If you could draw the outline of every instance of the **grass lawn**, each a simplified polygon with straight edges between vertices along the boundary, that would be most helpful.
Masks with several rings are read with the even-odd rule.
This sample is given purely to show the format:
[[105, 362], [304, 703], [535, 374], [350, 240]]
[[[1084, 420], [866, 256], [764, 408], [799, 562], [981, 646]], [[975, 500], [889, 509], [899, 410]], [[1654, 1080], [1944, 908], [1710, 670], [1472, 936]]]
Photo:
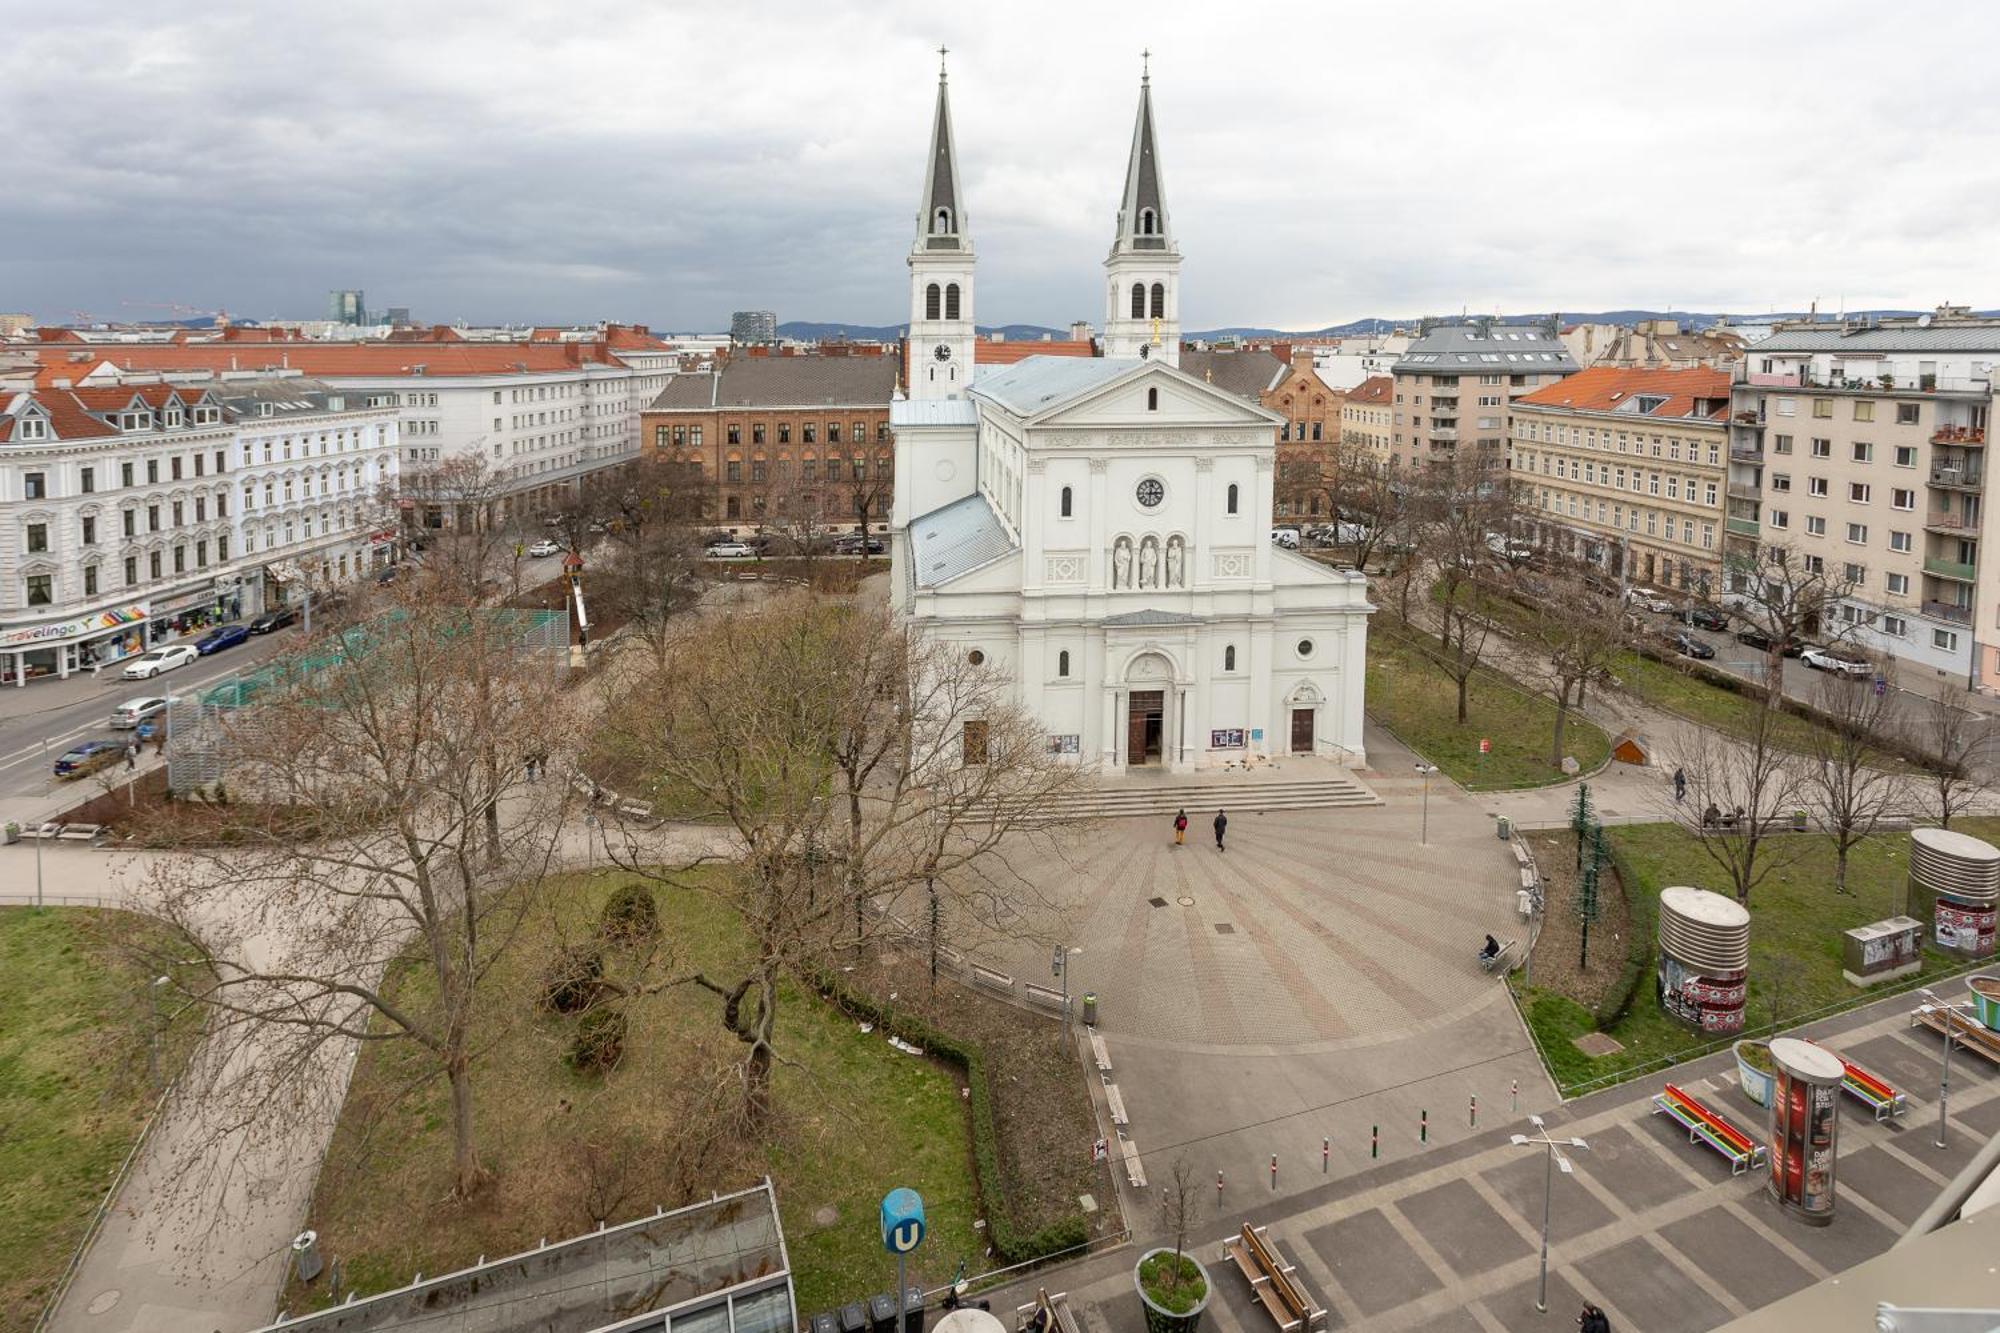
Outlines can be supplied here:
[[[1960, 960], [1926, 950], [1922, 974], [1861, 991], [1842, 979], [1842, 931], [1896, 914], [1907, 870], [1908, 832], [1892, 832], [1865, 840], [1849, 856], [1850, 897], [1833, 892], [1831, 843], [1821, 835], [1799, 835], [1807, 850], [1801, 857], [1771, 874], [1752, 895], [1746, 1031], [1793, 1023], [1832, 1007], [1862, 1004], [1965, 966]], [[1594, 1060], [1575, 1049], [1572, 1038], [1594, 1030], [1591, 1012], [1567, 998], [1536, 989], [1525, 993], [1523, 1006], [1557, 1080], [1567, 1095], [1581, 1085], [1666, 1057], [1686, 1058], [1716, 1044], [1667, 1017], [1652, 999], [1658, 892], [1670, 885], [1691, 885], [1728, 893], [1727, 882], [1694, 838], [1672, 825], [1634, 825], [1606, 831], [1625, 877], [1635, 935], [1646, 958], [1629, 1011], [1606, 1029], [1626, 1049]], [[1986, 839], [2000, 838], [2000, 819], [1962, 820], [1964, 831]], [[1788, 836], [1776, 844], [1787, 855], [1794, 845]]]
[[[1366, 709], [1410, 747], [1469, 790], [1499, 790], [1541, 786], [1568, 780], [1559, 768], [1548, 763], [1556, 709], [1550, 699], [1528, 692], [1494, 671], [1482, 669], [1472, 677], [1467, 723], [1456, 723], [1456, 683], [1419, 651], [1420, 635], [1379, 617], [1371, 630], [1366, 678]], [[1605, 762], [1610, 742], [1602, 730], [1573, 710], [1566, 725], [1565, 748], [1586, 774]], [[1491, 754], [1479, 754], [1480, 739], [1491, 739]]]
[[[82, 909], [0, 908], [0, 1330], [28, 1330], [57, 1282], [156, 1099], [146, 1076], [151, 1017], [145, 970], [115, 949], [105, 928], [117, 914]], [[177, 1069], [191, 1041], [191, 1024], [177, 1024], [162, 1049], [161, 1069]]]
[[[898, 1184], [916, 1189], [926, 1201], [930, 1233], [912, 1265], [911, 1281], [942, 1284], [961, 1257], [977, 1262], [982, 1254], [966, 1112], [956, 1068], [895, 1051], [806, 992], [787, 986], [778, 1009], [774, 1122], [748, 1133], [730, 1115], [742, 1100], [734, 1074], [742, 1048], [721, 1026], [719, 998], [689, 985], [630, 999], [623, 1062], [606, 1076], [577, 1074], [562, 1061], [577, 1020], [540, 1011], [535, 1000], [550, 959], [563, 940], [580, 941], [593, 931], [604, 900], [626, 877], [609, 872], [563, 878], [520, 945], [482, 983], [494, 1039], [474, 1067], [481, 1160], [497, 1174], [491, 1186], [469, 1205], [449, 1202], [451, 1143], [446, 1089], [439, 1082], [399, 1096], [422, 1068], [404, 1043], [378, 1043], [362, 1059], [317, 1191], [311, 1222], [355, 1289], [373, 1293], [406, 1283], [414, 1272], [437, 1274], [594, 1228], [599, 1217], [613, 1224], [772, 1176], [802, 1311], [808, 1312], [893, 1287], [893, 1269], [882, 1252], [876, 1215], [882, 1193]], [[727, 977], [748, 953], [749, 942], [730, 915], [700, 894], [656, 891], [672, 971]], [[288, 1294], [294, 1311], [325, 1303], [324, 1283]], [[607, 953], [606, 976], [629, 975], [629, 958]]]

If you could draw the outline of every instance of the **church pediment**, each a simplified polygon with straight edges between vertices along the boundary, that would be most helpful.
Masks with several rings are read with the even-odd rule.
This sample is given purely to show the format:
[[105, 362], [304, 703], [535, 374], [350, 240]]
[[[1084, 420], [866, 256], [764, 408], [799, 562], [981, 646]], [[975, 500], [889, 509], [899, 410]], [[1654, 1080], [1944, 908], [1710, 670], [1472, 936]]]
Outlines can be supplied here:
[[1029, 421], [1033, 427], [1048, 429], [1134, 428], [1155, 430], [1238, 429], [1257, 432], [1249, 438], [1271, 440], [1271, 431], [1282, 419], [1256, 404], [1162, 363], [1134, 363], [1130, 373], [1080, 391], [1065, 401], [1050, 404]]
[[1203, 624], [1203, 618], [1190, 614], [1149, 608], [1122, 613], [1104, 618], [1100, 623], [1106, 628], [1154, 627]]

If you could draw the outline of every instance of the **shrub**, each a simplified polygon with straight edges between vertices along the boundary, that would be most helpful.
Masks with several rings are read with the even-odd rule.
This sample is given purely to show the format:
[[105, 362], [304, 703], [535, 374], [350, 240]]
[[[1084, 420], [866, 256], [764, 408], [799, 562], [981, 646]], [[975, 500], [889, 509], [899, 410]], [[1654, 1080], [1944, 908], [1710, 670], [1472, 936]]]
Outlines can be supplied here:
[[588, 1010], [603, 991], [603, 972], [601, 955], [596, 947], [566, 948], [558, 954], [545, 979], [541, 1003], [549, 1011], [568, 1014]]
[[615, 1068], [622, 1059], [623, 1046], [628, 1030], [628, 1020], [623, 1010], [615, 1007], [591, 1009], [584, 1013], [564, 1060], [571, 1068], [582, 1073], [603, 1073]]
[[649, 943], [658, 939], [661, 929], [657, 904], [650, 887], [634, 880], [625, 884], [615, 891], [605, 903], [600, 920], [600, 933], [608, 941], [615, 943]]

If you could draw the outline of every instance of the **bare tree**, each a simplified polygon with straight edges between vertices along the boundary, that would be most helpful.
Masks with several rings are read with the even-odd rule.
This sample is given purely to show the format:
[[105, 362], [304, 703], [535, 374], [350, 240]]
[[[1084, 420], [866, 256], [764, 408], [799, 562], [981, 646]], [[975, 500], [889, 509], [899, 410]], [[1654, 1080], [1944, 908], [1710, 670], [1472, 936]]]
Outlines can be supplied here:
[[1507, 484], [1491, 482], [1472, 459], [1423, 471], [1422, 521], [1438, 570], [1434, 591], [1438, 635], [1437, 662], [1457, 686], [1457, 721], [1462, 724], [1468, 719], [1469, 682], [1481, 663], [1492, 626], [1481, 605], [1481, 571], [1491, 553], [1490, 537], [1510, 533], [1514, 514]]
[[1887, 716], [1889, 696], [1886, 690], [1879, 692], [1872, 682], [1830, 674], [1818, 681], [1814, 702], [1828, 721], [1810, 729], [1807, 787], [1818, 808], [1824, 829], [1834, 845], [1836, 857], [1835, 891], [1846, 895], [1849, 856], [1854, 846], [1873, 833], [1896, 799], [1897, 782], [1884, 765], [1886, 757], [1875, 742]]
[[1621, 608], [1599, 591], [1585, 567], [1557, 561], [1546, 575], [1546, 592], [1537, 599], [1537, 613], [1527, 621], [1525, 639], [1537, 651], [1540, 682], [1556, 706], [1550, 764], [1561, 766], [1567, 725], [1571, 708], [1582, 706], [1587, 688], [1610, 678], [1615, 656], [1624, 643]]
[[404, 471], [400, 477], [398, 498], [405, 516], [405, 540], [423, 550], [423, 583], [430, 597], [468, 606], [478, 604], [498, 577], [501, 558], [516, 544], [502, 510], [507, 490], [505, 477], [490, 465], [482, 452], [457, 454], [429, 466]]
[[1731, 610], [1763, 639], [1764, 665], [1763, 682], [1766, 707], [1775, 708], [1782, 697], [1782, 659], [1819, 638], [1832, 642], [1851, 635], [1852, 628], [1835, 622], [1835, 611], [1857, 588], [1844, 569], [1838, 573], [1820, 557], [1801, 552], [1785, 544], [1761, 545], [1756, 560], [1732, 559], [1726, 572]]
[[1955, 689], [1948, 683], [1940, 682], [1934, 690], [1925, 694], [1918, 713], [1917, 730], [1933, 761], [1925, 778], [1933, 811], [1942, 827], [1949, 828], [1951, 818], [1967, 809], [1981, 786], [1972, 771], [1972, 763], [1985, 742], [1977, 716], [1954, 702]]
[[[329, 1073], [355, 1041], [398, 1041], [419, 1051], [425, 1076], [449, 1085], [455, 1192], [472, 1195], [488, 1174], [478, 1151], [472, 1065], [497, 1015], [481, 983], [506, 954], [555, 856], [564, 803], [561, 785], [526, 781], [521, 747], [556, 748], [574, 729], [562, 682], [562, 640], [522, 613], [457, 609], [419, 595], [349, 632], [342, 654], [321, 654], [230, 712], [203, 716], [176, 734], [176, 765], [216, 766], [205, 792], [207, 838], [157, 863], [141, 897], [146, 910], [181, 927], [213, 972], [186, 995], [211, 1013], [201, 1076], [189, 1085], [216, 1123], [281, 1144], [341, 1086]], [[214, 1139], [189, 1144], [188, 1180], [203, 1178]]]
[[1777, 743], [1779, 712], [1771, 707], [1753, 710], [1743, 735], [1725, 735], [1707, 727], [1683, 727], [1673, 753], [1675, 768], [1688, 776], [1687, 800], [1664, 797], [1665, 812], [1685, 829], [1730, 883], [1738, 900], [1747, 904], [1753, 891], [1774, 871], [1797, 860], [1807, 846], [1805, 838], [1788, 838], [1779, 831], [1799, 804], [1802, 783], [1798, 761]]

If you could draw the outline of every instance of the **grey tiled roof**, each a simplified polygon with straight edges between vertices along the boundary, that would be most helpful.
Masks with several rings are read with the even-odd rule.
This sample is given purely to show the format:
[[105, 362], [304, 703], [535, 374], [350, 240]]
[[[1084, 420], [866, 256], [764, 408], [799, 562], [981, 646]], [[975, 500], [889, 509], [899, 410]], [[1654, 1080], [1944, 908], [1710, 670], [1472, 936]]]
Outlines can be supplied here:
[[975, 381], [970, 392], [1000, 405], [1025, 418], [1093, 389], [1144, 364], [1135, 358], [1091, 358], [1035, 355]]
[[1107, 617], [1101, 622], [1104, 627], [1138, 627], [1195, 624], [1203, 623], [1200, 617], [1185, 613], [1148, 608]]
[[983, 495], [974, 494], [917, 518], [910, 526], [909, 541], [914, 567], [914, 581], [918, 587], [934, 587], [1006, 555], [1015, 549], [1012, 538]]
[[1254, 402], [1258, 401], [1262, 393], [1272, 387], [1288, 368], [1288, 364], [1265, 350], [1211, 351], [1182, 349], [1179, 359], [1179, 369], [1195, 378], [1204, 380], [1221, 389]]
[[975, 426], [978, 420], [976, 406], [967, 398], [947, 398], [943, 399], [896, 399], [890, 405], [890, 421], [895, 427], [948, 426]]
[[2000, 351], [2000, 324], [1978, 327], [1945, 327], [1856, 330], [1844, 333], [1837, 328], [1776, 332], [1751, 347], [1752, 354], [1785, 353], [1844, 352]]
[[1413, 342], [1392, 368], [1399, 373], [1509, 373], [1572, 374], [1579, 368], [1560, 339], [1549, 335], [1543, 326], [1454, 324], [1436, 327]]
[[719, 371], [675, 375], [654, 401], [651, 410], [706, 409], [713, 407], [814, 407], [821, 406], [886, 408], [896, 385], [897, 360], [888, 356], [842, 357], [807, 356], [789, 357], [735, 357]]

